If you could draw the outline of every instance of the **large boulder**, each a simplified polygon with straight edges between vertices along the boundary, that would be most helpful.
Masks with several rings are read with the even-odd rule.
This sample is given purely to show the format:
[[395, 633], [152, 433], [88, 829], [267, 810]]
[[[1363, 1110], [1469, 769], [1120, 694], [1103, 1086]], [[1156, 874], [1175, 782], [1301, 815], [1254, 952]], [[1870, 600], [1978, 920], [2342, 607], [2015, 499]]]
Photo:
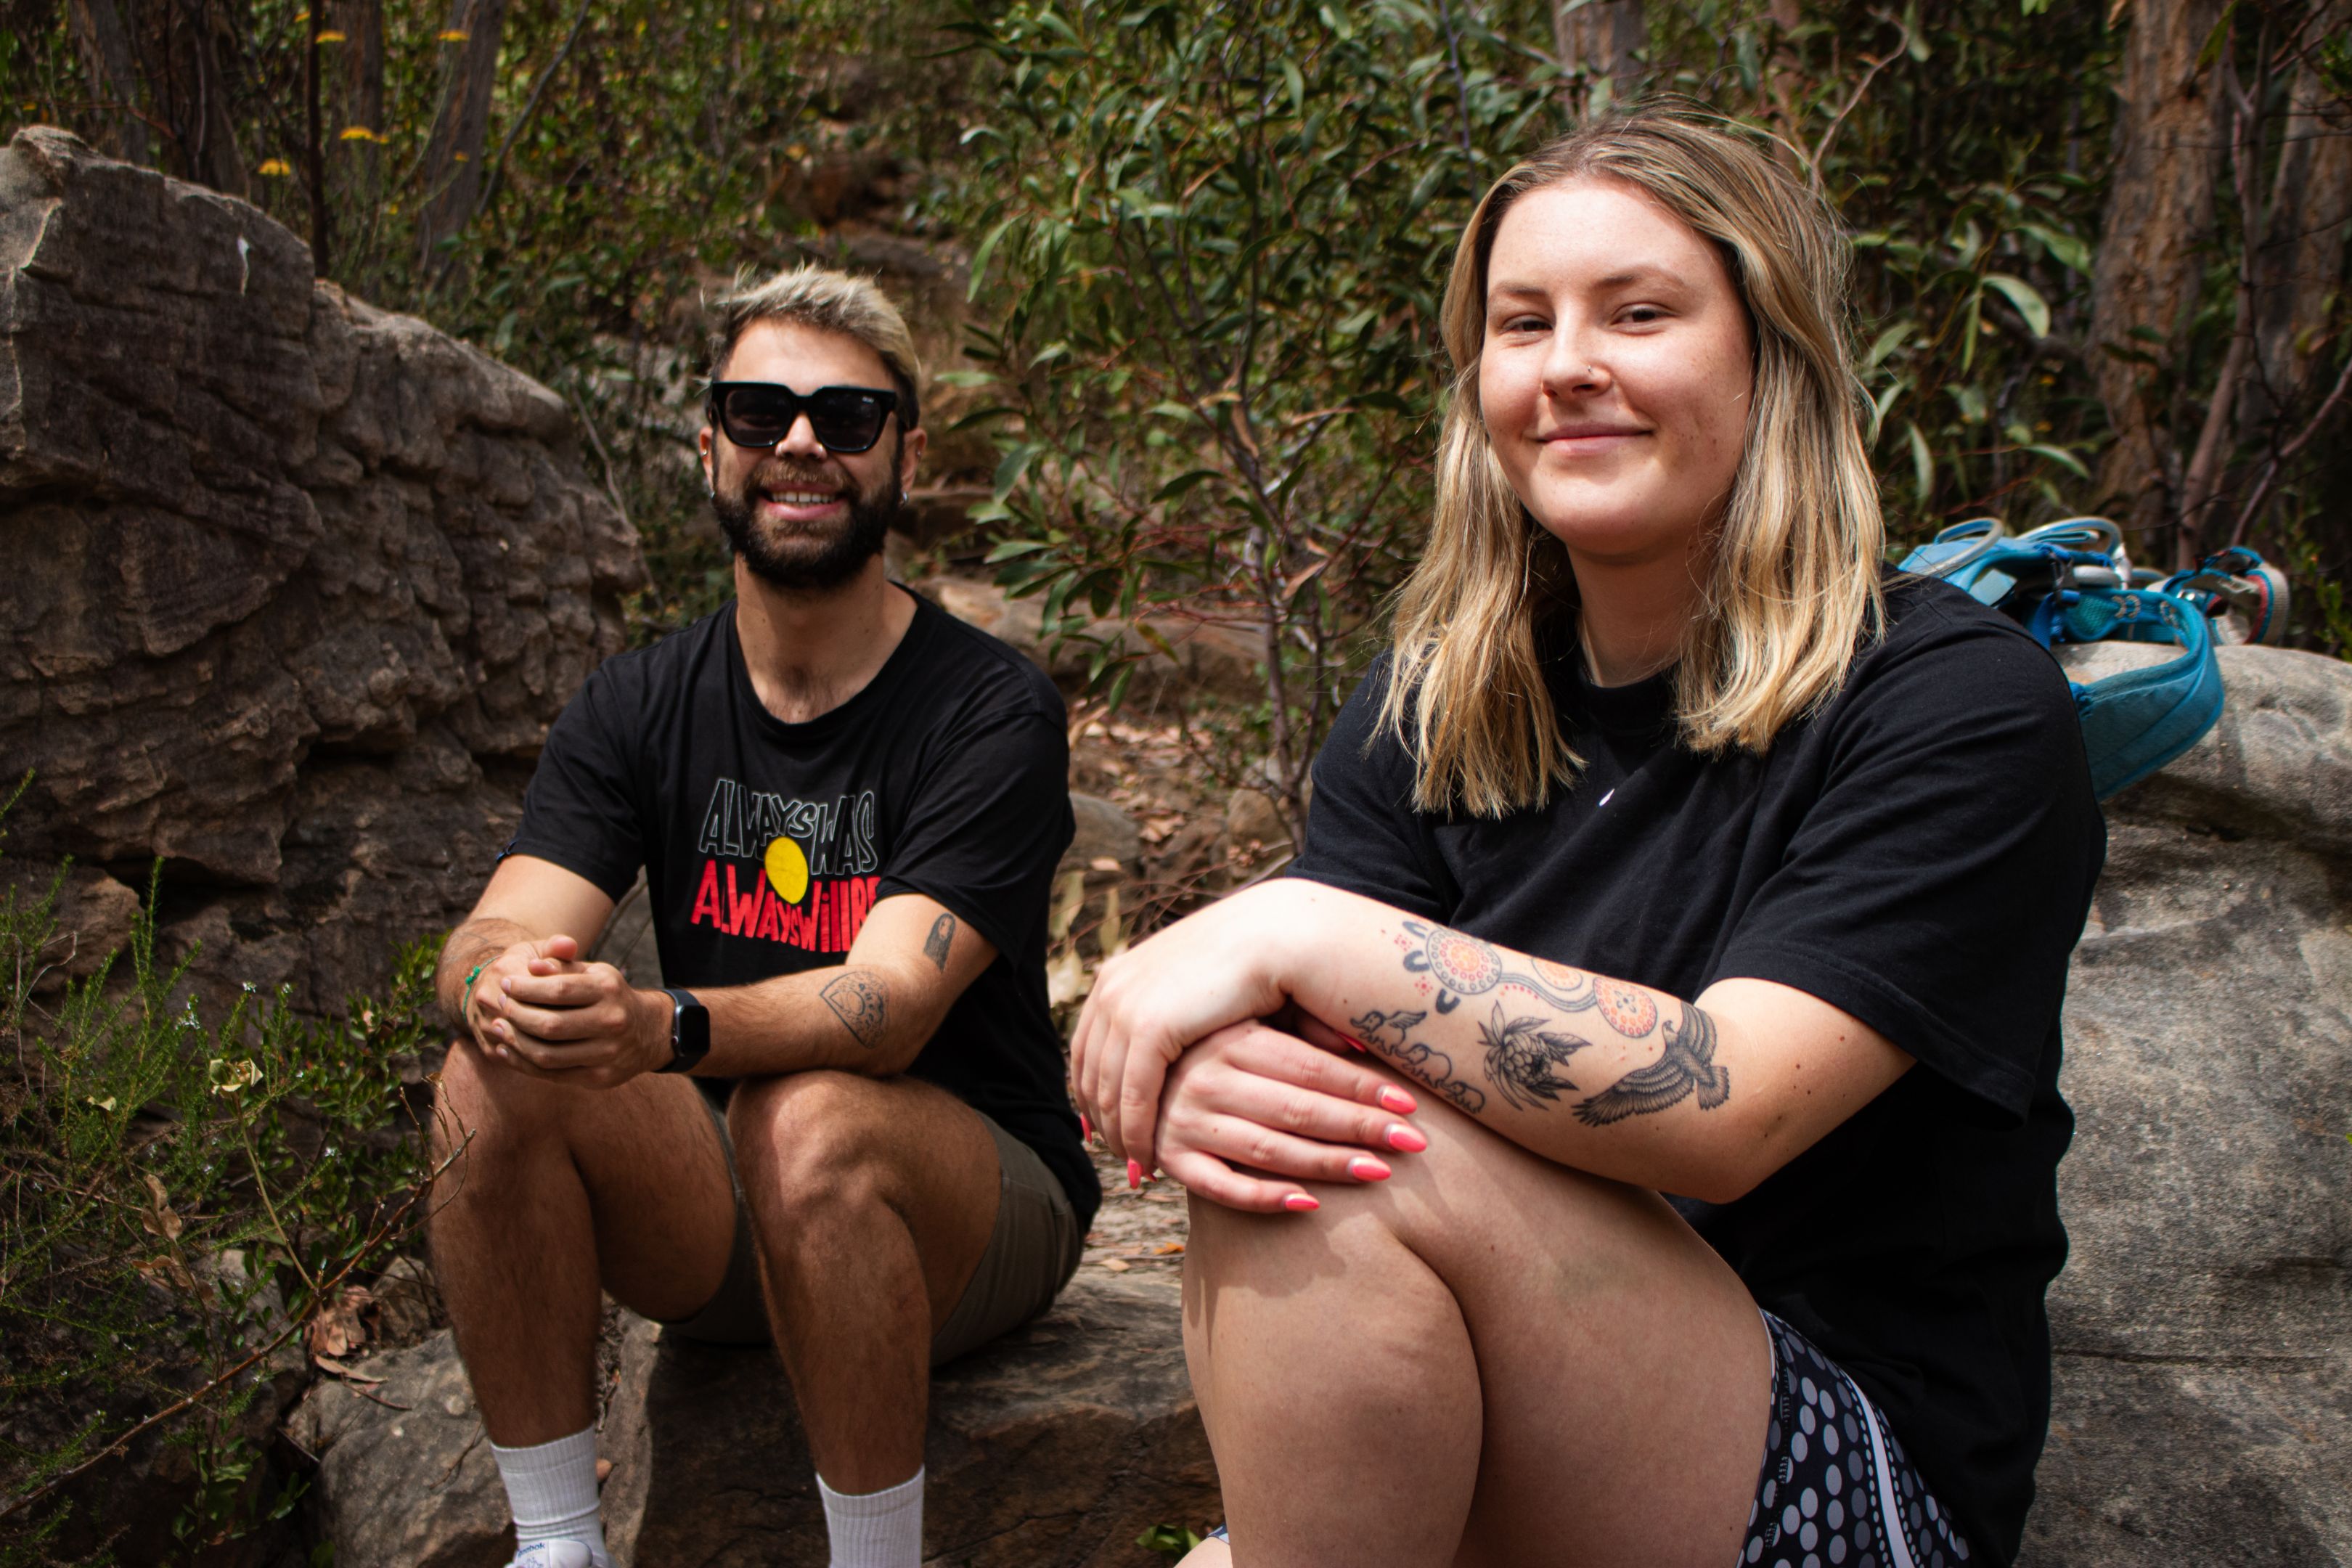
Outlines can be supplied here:
[[549, 724], [591, 668], [625, 643], [622, 599], [645, 575], [634, 535], [583, 467], [571, 418], [554, 393], [418, 321], [373, 309], [314, 279], [308, 247], [251, 205], [102, 157], [65, 132], [35, 127], [0, 150], [0, 757], [34, 782], [5, 824], [14, 871], [43, 873], [66, 853], [79, 861], [68, 911], [94, 910], [85, 952], [116, 940], [124, 898], [163, 859], [166, 957], [202, 946], [196, 979], [213, 992], [283, 982], [314, 1012], [381, 980], [395, 944], [462, 917], [518, 816], [520, 790]]
[[[2063, 1089], [2079, 1120], [2059, 1182], [2073, 1256], [2049, 1299], [2056, 1352], [2054, 1410], [2023, 1560], [2033, 1568], [2171, 1568], [2183, 1563], [2320, 1565], [2352, 1558], [2352, 668], [2309, 655], [2235, 646], [2221, 651], [2229, 703], [2217, 730], [2163, 772], [2108, 802], [2109, 858], [2069, 983]], [[2157, 649], [2105, 647], [2068, 653], [2078, 678], [2162, 655]]]
[[[945, 1568], [1145, 1568], [1166, 1561], [1136, 1543], [1154, 1524], [1201, 1523], [1218, 1515], [1215, 1477], [1182, 1363], [1173, 1279], [1129, 1278], [1086, 1269], [1045, 1317], [935, 1373], [927, 1462], [926, 1560]], [[612, 1468], [603, 1494], [608, 1538], [624, 1568], [795, 1568], [826, 1562], [824, 1520], [792, 1395], [772, 1352], [697, 1345], [628, 1319], [598, 1447]], [[318, 1519], [341, 1568], [498, 1568], [512, 1547], [505, 1500], [461, 1367], [446, 1331], [418, 1346], [363, 1364], [377, 1384], [321, 1383], [290, 1423], [292, 1438], [319, 1458]]]

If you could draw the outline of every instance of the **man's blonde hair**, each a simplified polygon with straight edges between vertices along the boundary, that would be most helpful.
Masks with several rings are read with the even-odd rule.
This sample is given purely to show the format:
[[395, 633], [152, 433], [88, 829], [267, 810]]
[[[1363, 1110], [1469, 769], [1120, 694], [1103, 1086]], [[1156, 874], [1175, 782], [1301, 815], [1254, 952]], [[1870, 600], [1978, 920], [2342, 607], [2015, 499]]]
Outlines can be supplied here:
[[1542, 804], [1581, 766], [1556, 719], [1543, 665], [1544, 634], [1572, 622], [1577, 592], [1566, 549], [1529, 516], [1493, 453], [1478, 401], [1488, 258], [1504, 216], [1518, 196], [1576, 178], [1607, 178], [1633, 187], [1717, 247], [1749, 321], [1754, 378], [1743, 455], [1722, 516], [1713, 526], [1697, 607], [1684, 634], [1673, 680], [1679, 740], [1699, 754], [1765, 751], [1780, 727], [1825, 702], [1882, 618], [1883, 517], [1862, 431], [1866, 402], [1853, 366], [1845, 317], [1849, 247], [1823, 202], [1747, 140], [1676, 112], [1653, 110], [1593, 124], [1550, 143], [1496, 180], [1463, 230], [1442, 310], [1442, 336], [1454, 372], [1444, 421], [1432, 527], [1423, 558], [1401, 592], [1393, 626], [1394, 666], [1382, 716], [1416, 755], [1415, 805], [1492, 816]]
[[919, 423], [918, 391], [922, 370], [912, 336], [898, 309], [871, 279], [805, 263], [748, 287], [740, 286], [713, 303], [714, 321], [709, 342], [709, 374], [717, 380], [742, 333], [757, 321], [788, 321], [847, 336], [874, 351], [882, 359], [901, 401], [900, 430], [913, 430]]

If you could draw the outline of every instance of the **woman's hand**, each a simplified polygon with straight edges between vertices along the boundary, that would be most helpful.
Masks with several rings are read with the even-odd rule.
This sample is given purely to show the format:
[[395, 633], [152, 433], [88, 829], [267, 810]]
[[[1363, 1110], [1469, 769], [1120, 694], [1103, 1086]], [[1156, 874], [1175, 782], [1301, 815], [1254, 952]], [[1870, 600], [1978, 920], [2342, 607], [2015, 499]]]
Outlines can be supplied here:
[[1312, 884], [1282, 879], [1243, 891], [1176, 923], [1101, 966], [1072, 1039], [1071, 1077], [1074, 1099], [1118, 1158], [1148, 1162], [1154, 1149], [1154, 1127], [1167, 1070], [1192, 1045], [1225, 1026], [1275, 1015], [1288, 1005], [1286, 955], [1309, 933], [1320, 890]]
[[1158, 1126], [1158, 1165], [1192, 1192], [1238, 1210], [1265, 1213], [1311, 1211], [1319, 1205], [1297, 1182], [1381, 1181], [1392, 1173], [1384, 1160], [1365, 1151], [1412, 1153], [1427, 1148], [1426, 1139], [1402, 1119], [1417, 1109], [1412, 1095], [1380, 1074], [1265, 1024], [1251, 1021], [1220, 1029], [1186, 1052], [1168, 1075]]

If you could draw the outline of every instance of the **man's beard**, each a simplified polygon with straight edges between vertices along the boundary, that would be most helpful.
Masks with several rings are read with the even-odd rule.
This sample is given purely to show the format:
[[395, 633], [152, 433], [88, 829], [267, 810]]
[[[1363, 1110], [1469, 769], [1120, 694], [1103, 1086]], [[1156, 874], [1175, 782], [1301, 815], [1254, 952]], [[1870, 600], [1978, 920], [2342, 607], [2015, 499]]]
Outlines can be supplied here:
[[892, 462], [878, 492], [851, 492], [846, 517], [836, 524], [763, 529], [756, 519], [758, 498], [763, 489], [787, 490], [803, 481], [813, 490], [832, 490], [840, 483], [771, 457], [754, 465], [735, 488], [716, 491], [711, 498], [712, 510], [735, 553], [764, 582], [787, 590], [823, 592], [837, 588], [856, 575], [884, 546], [886, 533], [905, 510], [895, 489], [898, 463]]

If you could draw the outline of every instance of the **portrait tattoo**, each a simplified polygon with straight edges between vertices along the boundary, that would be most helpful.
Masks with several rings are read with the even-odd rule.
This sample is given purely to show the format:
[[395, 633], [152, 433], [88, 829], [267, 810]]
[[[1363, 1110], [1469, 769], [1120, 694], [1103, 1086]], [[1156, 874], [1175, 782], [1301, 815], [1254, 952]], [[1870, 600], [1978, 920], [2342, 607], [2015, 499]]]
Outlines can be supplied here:
[[1487, 1076], [1509, 1103], [1521, 1109], [1537, 1110], [1537, 1101], [1556, 1102], [1560, 1089], [1574, 1091], [1578, 1086], [1552, 1069], [1591, 1043], [1580, 1037], [1544, 1027], [1549, 1020], [1536, 1016], [1506, 1017], [1499, 1000], [1494, 1005], [1490, 1022], [1477, 1026], [1486, 1050]]
[[947, 964], [953, 936], [958, 921], [951, 913], [942, 912], [935, 921], [925, 942], [924, 954], [932, 961], [938, 970], [943, 973]]
[[862, 1047], [871, 1049], [880, 1043], [887, 1027], [887, 990], [881, 979], [866, 970], [847, 970], [824, 987], [819, 994]]
[[1407, 1074], [1444, 1097], [1464, 1111], [1477, 1115], [1486, 1104], [1484, 1091], [1454, 1077], [1451, 1055], [1410, 1038], [1411, 1032], [1427, 1020], [1426, 1011], [1383, 1012], [1373, 1009], [1352, 1019], [1349, 1026], [1356, 1038], [1375, 1049]]
[[1686, 1003], [1681, 1005], [1680, 1020], [1664, 1025], [1664, 1047], [1658, 1060], [1625, 1075], [1615, 1083], [1574, 1106], [1578, 1120], [1590, 1127], [1610, 1124], [1631, 1116], [1651, 1114], [1666, 1110], [1696, 1093], [1699, 1110], [1717, 1109], [1728, 1100], [1728, 1068], [1714, 1062], [1717, 1032], [1711, 1017]]
[[1427, 975], [1438, 987], [1433, 1005], [1440, 1014], [1451, 1014], [1465, 997], [1516, 984], [1567, 1013], [1598, 1009], [1610, 1026], [1627, 1038], [1641, 1038], [1654, 1031], [1659, 1022], [1655, 1005], [1643, 989], [1599, 977], [1579, 969], [1537, 957], [1526, 958], [1523, 968], [1488, 942], [1445, 927], [1406, 920], [1402, 929], [1420, 944], [1406, 951], [1402, 966], [1410, 973]]

